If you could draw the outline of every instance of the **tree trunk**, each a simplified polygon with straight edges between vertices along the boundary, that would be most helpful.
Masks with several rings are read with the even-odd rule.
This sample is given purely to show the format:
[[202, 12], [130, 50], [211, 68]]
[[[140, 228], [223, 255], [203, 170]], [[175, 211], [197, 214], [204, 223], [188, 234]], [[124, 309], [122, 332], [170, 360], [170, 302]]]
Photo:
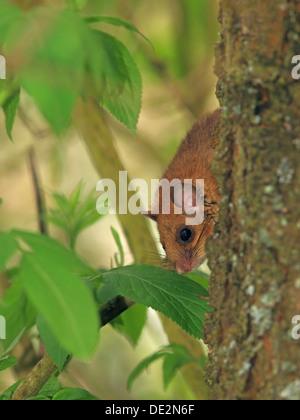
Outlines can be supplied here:
[[213, 388], [212, 399], [241, 400], [300, 400], [300, 342], [292, 338], [292, 318], [300, 313], [300, 93], [300, 82], [292, 79], [292, 57], [300, 53], [300, 1], [296, 0], [220, 0], [221, 40], [216, 49], [216, 72], [219, 78], [218, 94], [223, 114], [219, 144], [213, 170], [219, 180], [222, 197], [219, 220], [214, 237], [209, 241], [207, 249], [212, 276], [210, 290], [213, 310], [206, 327], [211, 354], [207, 375]]

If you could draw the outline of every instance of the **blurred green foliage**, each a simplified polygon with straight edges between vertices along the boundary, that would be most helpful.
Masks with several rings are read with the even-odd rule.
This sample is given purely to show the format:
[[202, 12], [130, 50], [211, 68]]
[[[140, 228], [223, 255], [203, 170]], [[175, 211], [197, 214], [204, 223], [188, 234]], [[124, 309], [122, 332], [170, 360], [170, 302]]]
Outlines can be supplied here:
[[171, 344], [161, 348], [156, 352], [150, 356], [141, 361], [131, 374], [128, 379], [127, 386], [129, 390], [132, 388], [134, 382], [137, 378], [144, 370], [148, 369], [149, 365], [160, 359], [164, 359], [163, 368], [163, 381], [165, 390], [169, 386], [175, 375], [182, 366], [186, 364], [192, 363], [200, 366], [203, 370], [206, 359], [206, 357], [199, 360], [192, 357], [188, 350], [184, 346], [180, 345]]
[[61, 193], [53, 192], [51, 195], [55, 204], [55, 208], [50, 208], [45, 215], [41, 215], [46, 221], [58, 227], [64, 231], [66, 235], [68, 244], [73, 251], [76, 247], [76, 243], [81, 232], [94, 224], [104, 216], [95, 210], [95, 195], [93, 191], [86, 196], [84, 196], [83, 189], [83, 184], [81, 181], [68, 197]]
[[[9, 56], [17, 35], [22, 34], [21, 46], [26, 53], [20, 56], [20, 45], [8, 61], [9, 79], [0, 85], [0, 100], [6, 119], [6, 133], [11, 137], [19, 106], [27, 127], [31, 125], [26, 117], [26, 106], [20, 102], [20, 84], [24, 87], [55, 132], [63, 136], [71, 121], [72, 110], [78, 96], [87, 97], [91, 95], [134, 133], [140, 113], [142, 88], [140, 73], [143, 77], [145, 110], [152, 125], [170, 119], [154, 139], [145, 134], [150, 124], [143, 126], [135, 139], [112, 120], [111, 125], [125, 142], [141, 152], [141, 159], [157, 162], [162, 167], [169, 161], [177, 146], [182, 134], [207, 108], [214, 107], [213, 46], [218, 37], [217, 0], [165, 0], [155, 3], [148, 0], [65, 0], [69, 10], [63, 10], [64, 1], [45, 1], [47, 8], [34, 10], [24, 19], [24, 13], [15, 8], [9, 20], [4, 5], [12, 2], [2, 2], [0, 20], [0, 43]], [[40, 316], [38, 324], [40, 335], [62, 369], [68, 353], [57, 345], [57, 341], [78, 356], [85, 358], [91, 354], [97, 340], [96, 308], [92, 298], [84, 284], [79, 285], [83, 267], [87, 268], [92, 285], [100, 286], [95, 280], [96, 272], [80, 262], [74, 253], [39, 235], [31, 236], [20, 230], [11, 234], [1, 233], [0, 262], [1, 271], [14, 254], [24, 254], [20, 276], [17, 269], [10, 281], [12, 285], [1, 302], [1, 309], [10, 321], [8, 346], [3, 347], [9, 351], [35, 323], [38, 309]], [[72, 250], [80, 241], [79, 234], [99, 219], [92, 211], [92, 199], [82, 202], [82, 189], [79, 187], [69, 194], [53, 193], [53, 205], [48, 213], [48, 220], [65, 231]], [[138, 305], [114, 321], [113, 327], [136, 346], [145, 328], [146, 308]], [[62, 389], [61, 385], [51, 382], [48, 388], [40, 392], [38, 399], [94, 399], [82, 390]], [[168, 384], [181, 365], [195, 360], [184, 349], [166, 356], [164, 384]], [[179, 399], [194, 395], [178, 377], [168, 394], [160, 393], [155, 384], [151, 394], [154, 399], [165, 395]], [[117, 266], [125, 265], [125, 253], [120, 236], [114, 228], [113, 233], [119, 253], [115, 260]], [[200, 283], [197, 289], [202, 296], [206, 294], [207, 277], [192, 274], [192, 279]], [[111, 390], [111, 399], [127, 395], [116, 384], [115, 380]], [[53, 156], [62, 154], [63, 144], [54, 139], [52, 146]], [[142, 303], [149, 305], [145, 291], [139, 294], [137, 286], [134, 298], [140, 297]], [[91, 307], [87, 317], [80, 319], [82, 307]], [[105, 395], [107, 384], [99, 384], [98, 393]], [[158, 274], [149, 268], [146, 274], [156, 280]], [[44, 39], [43, 32], [49, 23], [54, 23]], [[124, 284], [115, 285], [117, 293], [124, 292]], [[3, 359], [2, 365], [15, 363], [15, 359]], [[152, 297], [159, 307], [160, 291]], [[86, 338], [85, 347], [78, 339], [79, 335]], [[207, 305], [199, 311], [201, 322]], [[9, 399], [11, 391], [7, 390], [2, 399]], [[66, 166], [66, 156], [62, 155], [61, 166]], [[55, 311], [47, 304], [56, 300]], [[144, 390], [137, 390], [136, 396], [146, 395]], [[112, 358], [111, 364], [118, 357], [117, 348]], [[55, 337], [50, 334], [48, 324], [52, 326]], [[58, 321], [63, 317], [69, 321], [65, 324]], [[48, 13], [52, 5], [60, 7]], [[178, 113], [185, 117], [176, 122]], [[62, 298], [67, 294], [71, 296], [69, 301]], [[15, 143], [23, 141], [14, 135]], [[112, 271], [106, 276], [119, 276]], [[141, 37], [139, 33], [149, 39], [151, 44]], [[91, 288], [87, 276], [84, 282]], [[71, 283], [77, 286], [70, 292]], [[28, 253], [28, 246], [35, 255]], [[67, 331], [72, 324], [74, 329]]]

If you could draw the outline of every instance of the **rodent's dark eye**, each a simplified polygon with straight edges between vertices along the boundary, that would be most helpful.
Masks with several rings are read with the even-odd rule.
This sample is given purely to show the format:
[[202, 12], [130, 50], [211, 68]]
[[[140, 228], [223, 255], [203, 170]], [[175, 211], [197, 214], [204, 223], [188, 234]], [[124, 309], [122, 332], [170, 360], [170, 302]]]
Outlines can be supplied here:
[[183, 227], [179, 232], [179, 237], [180, 241], [182, 244], [186, 244], [190, 242], [192, 240], [194, 232], [191, 228], [187, 227]]

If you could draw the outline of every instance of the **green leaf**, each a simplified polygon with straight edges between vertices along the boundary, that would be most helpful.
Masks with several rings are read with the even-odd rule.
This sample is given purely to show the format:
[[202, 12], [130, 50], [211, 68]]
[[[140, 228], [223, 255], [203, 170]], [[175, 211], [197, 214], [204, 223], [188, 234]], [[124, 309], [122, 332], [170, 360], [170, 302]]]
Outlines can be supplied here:
[[29, 232], [17, 230], [13, 230], [12, 235], [17, 238], [25, 242], [34, 252], [39, 254], [42, 257], [47, 260], [53, 259], [58, 266], [62, 265], [73, 272], [79, 275], [86, 276], [92, 276], [100, 274], [82, 262], [74, 252], [66, 248], [54, 239], [45, 236], [40, 234]]
[[12, 131], [16, 116], [19, 105], [20, 97], [20, 88], [18, 91], [7, 100], [3, 107], [6, 119], [6, 130], [9, 137], [12, 141]]
[[95, 223], [103, 217], [96, 210], [94, 192], [92, 192], [87, 196], [83, 198], [83, 184], [81, 181], [78, 186], [74, 190], [68, 198], [65, 194], [53, 193], [51, 195], [55, 202], [57, 208], [51, 209], [48, 211], [48, 215], [44, 216], [45, 220], [59, 227], [64, 230], [67, 236], [71, 249], [75, 249], [77, 238], [82, 231]]
[[101, 305], [113, 299], [117, 294], [115, 289], [113, 285], [109, 286], [111, 285], [108, 282], [104, 283], [103, 272], [100, 276], [102, 281], [98, 287], [95, 292], [96, 296], [96, 301], [97, 301], [99, 305]]
[[123, 267], [125, 263], [125, 257], [123, 248], [120, 237], [119, 233], [112, 227], [111, 226], [111, 231], [113, 235], [115, 241], [117, 245], [121, 259], [120, 263], [118, 263], [118, 259], [116, 258], [117, 265]]
[[12, 356], [7, 356], [0, 359], [0, 371], [3, 371], [17, 364], [18, 362], [16, 358]]
[[51, 376], [45, 384], [41, 389], [38, 394], [38, 396], [44, 396], [50, 399], [51, 399], [59, 392], [63, 389], [63, 387], [59, 380], [58, 380], [56, 376]]
[[23, 379], [21, 379], [18, 381], [6, 390], [0, 396], [0, 401], [6, 401], [10, 400], [13, 394], [19, 386]]
[[82, 197], [84, 185], [82, 181], [81, 180], [70, 195], [69, 199], [67, 200], [68, 204], [68, 206], [74, 213], [76, 210], [76, 209], [79, 205]]
[[[48, 326], [43, 317], [39, 314], [37, 318], [37, 325], [40, 336], [45, 346], [48, 353], [58, 368], [61, 373], [69, 357], [69, 353], [64, 349], [62, 347]], [[48, 394], [43, 393], [47, 396]]]
[[36, 310], [28, 300], [21, 282], [18, 279], [6, 292], [0, 304], [0, 314], [6, 318], [6, 340], [1, 340], [2, 347], [6, 354], [12, 350], [27, 331], [34, 325], [36, 316]]
[[7, 46], [10, 42], [11, 37], [15, 38], [17, 29], [20, 24], [24, 19], [24, 12], [18, 7], [10, 5], [0, 5], [0, 44]]
[[2, 272], [5, 267], [6, 264], [11, 257], [15, 254], [18, 249], [18, 245], [16, 241], [10, 233], [6, 233], [0, 232], [0, 272]]
[[169, 353], [163, 350], [161, 350], [148, 357], [143, 360], [139, 364], [130, 375], [127, 382], [127, 389], [130, 391], [135, 380], [140, 376], [142, 372], [148, 368], [150, 364], [151, 364], [157, 360], [162, 358], [169, 354]]
[[[37, 73], [35, 74], [29, 73], [25, 75], [24, 74], [22, 82], [24, 88], [27, 92], [35, 101], [38, 107], [57, 135], [61, 135], [65, 132], [71, 121], [71, 114], [77, 99], [77, 93], [58, 85], [56, 86], [48, 81], [42, 73]], [[56, 94], [53, 94], [54, 90]]]
[[77, 11], [81, 10], [86, 6], [87, 2], [87, 0], [65, 0], [66, 3], [68, 7], [72, 8], [73, 10], [77, 10]]
[[149, 39], [145, 36], [138, 30], [136, 26], [122, 19], [114, 17], [104, 16], [96, 16], [92, 17], [89, 17], [85, 18], [85, 21], [90, 24], [97, 23], [105, 23], [110, 24], [116, 26], [123, 27], [139, 35], [143, 38], [153, 46]]
[[134, 382], [142, 372], [148, 368], [150, 364], [161, 358], [165, 359], [164, 360], [163, 367], [163, 374], [164, 388], [166, 389], [174, 377], [177, 372], [182, 366], [186, 364], [191, 363], [199, 364], [199, 360], [194, 359], [189, 352], [184, 346], [176, 344], [170, 344], [161, 348], [156, 352], [150, 356], [141, 361], [131, 374], [127, 383], [127, 387], [130, 391]]
[[142, 305], [136, 304], [130, 308], [119, 317], [116, 319], [120, 321], [112, 324], [113, 328], [119, 332], [119, 333], [124, 334], [126, 338], [130, 341], [133, 346], [137, 345], [147, 319], [147, 308]]
[[85, 53], [81, 36], [86, 26], [78, 15], [70, 10], [62, 10], [58, 11], [48, 7], [38, 7], [29, 12], [27, 31], [32, 31], [36, 27], [40, 37], [39, 42], [32, 43], [26, 47], [30, 50], [31, 59], [24, 68], [20, 76], [22, 85], [27, 92], [34, 100], [38, 107], [57, 135], [64, 134], [71, 121], [72, 111], [80, 92], [84, 75], [84, 59]]
[[83, 401], [81, 400], [88, 401], [93, 401], [98, 400], [100, 399], [96, 397], [91, 394], [87, 391], [83, 389], [75, 388], [66, 388], [59, 392], [54, 396], [53, 400], [62, 400], [79, 401]]
[[208, 290], [209, 285], [209, 281], [210, 277], [209, 275], [201, 271], [195, 271], [185, 275], [185, 277], [186, 277], [196, 282], [202, 286], [205, 290]]
[[172, 272], [167, 271], [151, 266], [128, 266], [103, 273], [103, 277], [105, 281], [104, 290], [108, 287], [110, 296], [113, 288], [115, 295], [122, 295], [136, 302], [147, 306], [159, 311], [174, 321], [189, 333], [197, 338], [202, 338], [202, 329], [204, 321], [204, 315], [211, 310], [207, 301], [200, 297], [207, 297], [208, 293], [203, 287], [191, 280]]
[[163, 364], [163, 377], [164, 389], [166, 390], [169, 385], [174, 378], [179, 369], [186, 364], [193, 362], [193, 361], [190, 355], [189, 354], [187, 358], [182, 357], [182, 355], [174, 354], [168, 354], [170, 355], [166, 356]]
[[97, 347], [98, 337], [99, 322], [97, 312], [97, 308], [89, 290], [82, 280], [72, 273], [68, 267], [67, 261], [60, 261], [60, 254], [56, 257], [55, 253], [46, 253], [45, 250], [36, 250], [34, 254], [28, 254], [24, 255], [20, 268], [20, 275], [29, 298], [43, 316], [55, 336], [64, 348], [75, 356], [81, 359], [89, 359]]
[[[22, 61], [16, 78], [20, 81], [21, 85], [32, 98], [43, 115], [52, 127], [55, 133], [59, 135], [64, 133], [71, 120], [72, 111], [78, 97], [92, 95], [113, 115], [133, 132], [135, 132], [141, 108], [142, 85], [141, 77], [134, 60], [124, 45], [115, 38], [103, 32], [91, 29], [87, 22], [71, 9], [56, 10], [50, 7], [37, 7], [32, 9], [24, 14], [19, 8], [7, 6], [0, 6], [0, 43], [5, 43], [8, 49], [13, 52], [22, 40], [23, 56], [28, 59]], [[132, 25], [115, 18], [103, 18], [108, 23], [124, 26], [131, 30], [138, 32]], [[72, 4], [76, 9], [84, 5], [81, 0], [73, 0]], [[38, 33], [39, 42], [32, 43]]]
[[102, 268], [101, 270], [101, 267], [98, 271], [98, 274], [90, 277], [84, 277], [83, 280], [89, 289], [95, 300], [98, 306], [101, 305], [107, 301], [103, 301], [99, 302], [97, 298], [98, 298], [97, 294], [99, 289], [103, 283], [102, 272], [108, 271], [106, 269]]
[[102, 106], [112, 114], [117, 119], [127, 127], [134, 134], [135, 134], [141, 109], [142, 97], [142, 81], [140, 73], [133, 58], [125, 46], [115, 38], [103, 32], [98, 31], [94, 31], [97, 41], [102, 45], [106, 52], [107, 58], [111, 66], [107, 70], [105, 76], [105, 83], [102, 89], [96, 97]]
[[54, 396], [62, 390], [63, 390], [63, 386], [57, 378], [57, 377], [53, 375], [48, 380], [41, 389], [35, 397], [28, 398], [27, 400], [30, 401], [39, 401], [39, 400], [43, 401], [47, 401], [52, 400]]

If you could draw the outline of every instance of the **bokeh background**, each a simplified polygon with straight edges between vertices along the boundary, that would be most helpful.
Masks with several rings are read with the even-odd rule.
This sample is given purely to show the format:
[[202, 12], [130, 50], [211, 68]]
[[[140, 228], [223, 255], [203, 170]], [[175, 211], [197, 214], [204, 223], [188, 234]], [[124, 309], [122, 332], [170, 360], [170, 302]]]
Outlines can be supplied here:
[[[157, 2], [146, 0], [89, 0], [83, 14], [115, 16], [131, 21], [153, 43], [154, 49], [142, 38], [122, 29], [106, 25], [103, 29], [117, 36], [130, 50], [136, 60], [143, 79], [143, 105], [136, 136], [132, 136], [129, 131], [107, 114], [120, 156], [131, 177], [148, 179], [160, 177], [192, 124], [206, 112], [214, 110], [218, 105], [215, 95], [216, 78], [213, 73], [214, 61], [214, 45], [218, 38], [218, 0], [164, 0]], [[0, 197], [4, 200], [0, 210], [0, 228], [5, 231], [15, 227], [31, 230], [38, 230], [37, 217], [33, 186], [29, 166], [29, 151], [34, 147], [39, 171], [48, 206], [53, 206], [49, 192], [54, 191], [69, 194], [83, 180], [85, 192], [95, 191], [98, 177], [83, 143], [75, 130], [71, 126], [65, 138], [57, 139], [51, 131], [28, 97], [22, 94], [20, 112], [13, 131], [14, 143], [9, 140], [5, 131], [4, 115], [0, 114]], [[166, 392], [163, 388], [160, 361], [138, 379], [129, 394], [126, 389], [127, 378], [139, 361], [168, 342], [155, 312], [149, 311], [147, 325], [137, 347], [133, 348], [128, 341], [109, 326], [103, 328], [98, 352], [89, 364], [73, 360], [63, 375], [62, 381], [65, 385], [83, 387], [103, 399], [188, 399], [194, 397], [179, 374]], [[108, 215], [81, 234], [76, 250], [82, 258], [94, 267], [103, 266], [109, 268], [117, 248], [110, 230], [112, 225], [121, 233], [116, 217]], [[0, 373], [0, 392], [15, 382], [14, 371]], [[64, 242], [63, 234], [52, 226], [50, 235]], [[126, 262], [130, 263], [132, 259], [127, 249]], [[126, 238], [123, 242], [126, 251]]]

